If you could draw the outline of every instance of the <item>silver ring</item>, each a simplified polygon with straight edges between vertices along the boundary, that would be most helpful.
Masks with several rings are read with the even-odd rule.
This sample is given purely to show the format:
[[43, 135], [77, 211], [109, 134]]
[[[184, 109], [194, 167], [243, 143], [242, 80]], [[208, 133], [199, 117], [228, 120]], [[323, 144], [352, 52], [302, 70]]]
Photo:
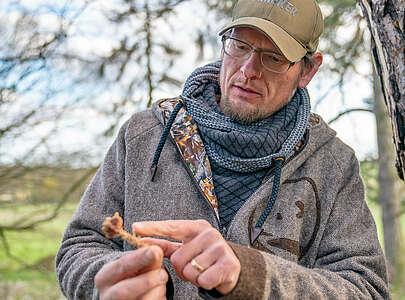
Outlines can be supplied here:
[[196, 259], [192, 259], [190, 263], [193, 268], [197, 270], [197, 271], [201, 273], [204, 272], [205, 268], [203, 267], [194, 260]]

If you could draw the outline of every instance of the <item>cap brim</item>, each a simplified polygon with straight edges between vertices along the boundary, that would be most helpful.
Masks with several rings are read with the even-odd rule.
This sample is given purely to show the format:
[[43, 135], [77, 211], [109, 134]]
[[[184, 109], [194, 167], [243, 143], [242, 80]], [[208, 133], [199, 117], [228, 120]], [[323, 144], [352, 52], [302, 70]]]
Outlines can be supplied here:
[[229, 23], [224, 27], [220, 30], [219, 35], [221, 35], [231, 28], [244, 26], [248, 27], [252, 27], [261, 31], [273, 41], [285, 57], [291, 62], [296, 62], [300, 60], [306, 53], [306, 49], [286, 32], [280, 27], [269, 21], [265, 20], [261, 18], [251, 17], [241, 17], [236, 20]]

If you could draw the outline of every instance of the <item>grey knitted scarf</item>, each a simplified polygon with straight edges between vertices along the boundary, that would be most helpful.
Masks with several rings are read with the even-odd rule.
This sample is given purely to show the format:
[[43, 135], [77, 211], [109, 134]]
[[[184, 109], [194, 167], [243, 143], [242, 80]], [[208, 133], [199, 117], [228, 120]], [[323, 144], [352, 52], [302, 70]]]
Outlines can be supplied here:
[[221, 62], [217, 61], [195, 70], [186, 81], [182, 95], [189, 115], [191, 115], [198, 125], [210, 161], [226, 169], [238, 172], [255, 172], [270, 167], [274, 158], [287, 156], [304, 135], [308, 122], [310, 110], [310, 103], [308, 94], [306, 89], [298, 89], [289, 103], [267, 119], [249, 124], [238, 122], [226, 116], [220, 111], [216, 99], [220, 93], [219, 76]]

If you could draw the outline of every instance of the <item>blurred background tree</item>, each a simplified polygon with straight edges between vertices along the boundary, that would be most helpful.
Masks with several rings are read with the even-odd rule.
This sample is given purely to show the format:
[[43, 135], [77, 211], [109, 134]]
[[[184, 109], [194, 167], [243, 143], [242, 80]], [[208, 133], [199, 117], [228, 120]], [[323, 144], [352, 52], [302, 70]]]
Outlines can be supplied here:
[[[105, 147], [98, 147], [115, 133], [116, 126], [133, 112], [151, 104], [154, 89], [158, 85], [181, 85], [169, 75], [174, 59], [182, 53], [168, 42], [169, 36], [157, 35], [157, 28], [165, 23], [167, 19], [174, 14], [173, 7], [185, 1], [119, 1], [104, 8], [105, 1], [39, 1], [35, 3], [20, 0], [0, 4], [1, 12], [4, 16], [1, 30], [5, 42], [0, 47], [0, 110], [2, 117], [0, 128], [0, 155], [1, 159], [0, 180], [0, 194], [4, 195], [1, 205], [24, 205], [38, 201], [56, 203], [56, 210], [46, 216], [40, 208], [42, 219], [35, 213], [25, 216], [23, 225], [0, 225], [0, 230], [22, 230], [31, 229], [38, 223], [54, 217], [73, 191], [78, 188], [93, 174]], [[67, 194], [56, 196], [49, 192], [53, 188], [49, 185], [47, 193], [41, 193], [41, 201], [32, 195], [41, 191], [36, 180], [42, 180], [45, 173], [47, 178], [56, 177], [62, 168], [68, 170], [85, 168], [90, 170], [72, 178], [62, 185], [53, 186], [59, 193], [64, 190]], [[74, 130], [85, 128], [90, 119], [101, 121], [96, 128], [89, 128], [98, 139], [81, 144], [79, 140], [68, 149], [64, 148], [61, 139], [76, 139]], [[80, 19], [82, 13], [93, 9], [98, 11], [98, 18], [94, 23]], [[16, 191], [23, 188], [27, 189], [27, 201], [19, 201]]]
[[[234, 1], [216, 0], [190, 1], [150, 0], [139, 1], [131, 0], [68, 0], [64, 1], [48, 0], [11, 0], [0, 3], [0, 33], [4, 42], [0, 45], [0, 191], [0, 240], [2, 244], [0, 251], [0, 277], [0, 298], [15, 297], [17, 291], [30, 295], [35, 299], [57, 299], [58, 292], [36, 295], [38, 289], [11, 291], [12, 282], [41, 277], [35, 270], [53, 274], [53, 256], [57, 248], [61, 233], [85, 187], [101, 161], [105, 151], [120, 126], [132, 113], [145, 108], [160, 97], [171, 97], [180, 93], [184, 78], [197, 66], [219, 58], [218, 29], [228, 21]], [[313, 100], [313, 110], [317, 110], [333, 91], [338, 90], [342, 109], [329, 119], [332, 126], [348, 115], [376, 113], [378, 154], [365, 160], [361, 166], [367, 189], [368, 200], [377, 207], [383, 203], [384, 247], [397, 280], [403, 275], [398, 262], [390, 259], [400, 253], [400, 244], [386, 238], [394, 232], [401, 242], [400, 203], [405, 202], [403, 184], [401, 194], [396, 177], [383, 175], [392, 173], [394, 161], [387, 146], [391, 144], [392, 131], [382, 129], [384, 113], [376, 106], [381, 102], [378, 88], [358, 106], [351, 105], [352, 99], [345, 91], [355, 76], [370, 81], [370, 91], [376, 82], [370, 68], [358, 68], [363, 65], [370, 65], [370, 41], [366, 23], [354, 1], [346, 0], [321, 0], [320, 4], [325, 16], [325, 33], [319, 49], [324, 55], [324, 64], [317, 80], [323, 94]], [[49, 248], [28, 255], [24, 243], [44, 248], [44, 241], [51, 240]], [[405, 293], [397, 282], [392, 288], [398, 298]], [[45, 277], [55, 287], [54, 276]], [[386, 208], [390, 204], [397, 208], [393, 211]]]
[[[382, 216], [384, 245], [394, 297], [400, 297], [405, 295], [404, 284], [405, 280], [404, 269], [404, 261], [401, 255], [403, 251], [403, 234], [400, 220], [401, 214], [401, 203], [405, 208], [405, 197], [398, 191], [401, 184], [404, 191], [403, 183], [399, 180], [395, 173], [395, 154], [390, 120], [380, 84], [381, 79], [376, 73], [374, 65], [369, 74], [365, 74], [372, 83], [373, 90], [372, 99], [364, 99], [365, 106], [357, 109], [350, 109], [339, 114], [332, 122], [342, 115], [356, 111], [371, 111], [375, 117], [378, 153], [377, 160], [377, 178], [378, 184], [377, 201], [382, 207]], [[372, 64], [370, 48], [370, 34], [366, 25], [367, 21], [358, 7], [355, 9], [353, 1], [342, 1], [326, 0], [319, 3], [332, 7], [332, 13], [325, 18], [325, 36], [328, 42], [328, 48], [320, 50], [333, 57], [336, 66], [327, 66], [333, 72], [338, 72], [340, 76], [339, 85], [343, 86], [347, 80], [351, 80], [351, 76], [347, 76], [348, 72], [352, 71], [359, 74], [357, 68], [365, 58]], [[346, 42], [340, 44], [338, 35], [340, 27], [346, 26], [350, 23], [354, 30], [352, 34], [346, 37]], [[391, 22], [397, 21], [401, 22], [401, 16], [397, 14], [397, 20], [391, 20]], [[397, 84], [401, 85], [400, 80], [397, 75]], [[403, 11], [402, 13], [402, 29], [403, 27]], [[398, 10], [402, 9], [398, 5]]]

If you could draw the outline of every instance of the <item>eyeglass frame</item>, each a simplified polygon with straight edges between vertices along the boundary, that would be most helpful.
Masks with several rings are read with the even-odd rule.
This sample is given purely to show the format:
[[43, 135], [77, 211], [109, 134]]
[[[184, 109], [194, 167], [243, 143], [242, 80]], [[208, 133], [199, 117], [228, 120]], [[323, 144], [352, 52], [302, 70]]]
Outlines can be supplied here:
[[[239, 39], [226, 34], [223, 34], [221, 40], [222, 44], [224, 53], [231, 57], [235, 59], [242, 60], [248, 60], [251, 56], [253, 52], [259, 53], [258, 54], [260, 58], [261, 66], [267, 70], [278, 74], [283, 74], [287, 72], [290, 68], [301, 60], [304, 58], [302, 58], [295, 62], [291, 62], [286, 59], [289, 64], [288, 69], [282, 72], [281, 72], [273, 70], [268, 68], [263, 64], [262, 57], [262, 53], [270, 52], [279, 55], [281, 55], [273, 51], [269, 50], [260, 50], [256, 48], [248, 42]], [[225, 48], [225, 42], [227, 39], [231, 39], [245, 44], [249, 46], [251, 49], [248, 53], [250, 55], [246, 58], [233, 56], [226, 51]]]

